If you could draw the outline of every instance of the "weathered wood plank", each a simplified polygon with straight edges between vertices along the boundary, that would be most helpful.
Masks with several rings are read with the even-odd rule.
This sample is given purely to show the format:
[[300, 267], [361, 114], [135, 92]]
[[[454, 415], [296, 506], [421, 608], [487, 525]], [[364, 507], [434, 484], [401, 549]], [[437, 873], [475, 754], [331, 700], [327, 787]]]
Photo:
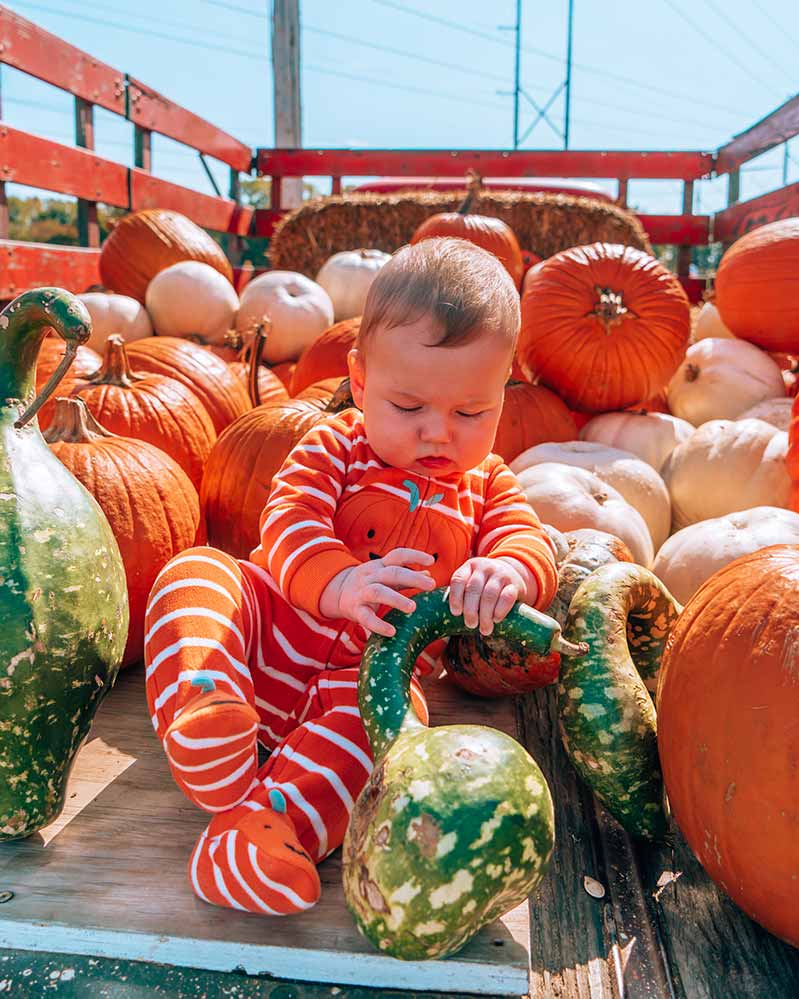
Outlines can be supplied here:
[[[359, 933], [344, 903], [340, 872], [340, 850], [321, 865], [322, 897], [313, 910], [287, 920], [213, 908], [192, 895], [186, 874], [187, 859], [209, 817], [192, 806], [175, 787], [147, 714], [141, 668], [125, 671], [99, 712], [91, 735], [122, 756], [136, 759], [82, 809], [45, 847], [42, 836], [0, 845], [0, 887], [15, 894], [0, 910], [0, 946], [51, 952], [83, 954], [223, 970], [242, 968], [245, 972], [346, 985], [519, 995], [529, 987], [529, 907], [527, 903], [485, 928], [461, 953], [445, 961], [400, 962], [375, 951]], [[511, 701], [488, 703], [464, 697], [443, 681], [429, 686], [432, 716], [436, 725], [453, 721], [488, 724], [516, 734], [516, 719]], [[97, 775], [75, 769], [68, 794], [75, 792], [75, 778], [96, 783]], [[104, 751], [104, 770], [110, 764]]]
[[130, 211], [151, 208], [171, 209], [186, 215], [199, 225], [209, 229], [243, 235], [248, 233], [254, 210], [243, 206], [231, 200], [207, 195], [151, 175], [143, 169], [130, 168]]
[[99, 250], [95, 249], [44, 244], [7, 240], [0, 240], [0, 299], [11, 299], [29, 289], [45, 286], [58, 286], [78, 294], [99, 281]]
[[749, 160], [799, 133], [799, 94], [790, 98], [779, 107], [749, 128], [735, 136], [731, 141], [720, 147], [717, 154], [716, 171], [719, 174], [727, 173]]

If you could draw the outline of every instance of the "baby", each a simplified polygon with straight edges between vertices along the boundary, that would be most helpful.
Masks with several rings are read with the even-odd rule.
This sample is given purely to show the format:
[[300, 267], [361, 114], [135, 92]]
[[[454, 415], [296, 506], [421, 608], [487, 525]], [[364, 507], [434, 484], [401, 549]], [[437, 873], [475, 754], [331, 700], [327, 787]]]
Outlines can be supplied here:
[[[507, 467], [491, 452], [520, 322], [518, 293], [502, 265], [487, 252], [459, 239], [433, 239], [397, 251], [370, 288], [357, 343], [347, 359], [355, 408], [319, 423], [294, 449], [275, 478], [260, 524], [261, 543], [246, 562], [211, 548], [193, 548], [170, 561], [154, 584], [147, 612], [145, 647], [147, 695], [153, 722], [177, 784], [194, 803], [215, 815], [195, 846], [189, 865], [190, 881], [198, 897], [219, 905], [269, 914], [293, 913], [312, 906], [321, 894], [316, 864], [341, 844], [353, 804], [371, 772], [372, 758], [358, 710], [358, 662], [369, 632], [391, 637], [395, 629], [382, 618], [390, 608], [412, 613], [414, 593], [448, 585], [451, 611], [487, 636], [518, 600], [544, 609], [557, 588], [555, 561], [548, 538]], [[417, 660], [417, 676], [434, 671], [440, 641]], [[410, 690], [417, 715], [426, 723], [428, 710], [416, 677]], [[272, 753], [258, 770], [257, 740]]]

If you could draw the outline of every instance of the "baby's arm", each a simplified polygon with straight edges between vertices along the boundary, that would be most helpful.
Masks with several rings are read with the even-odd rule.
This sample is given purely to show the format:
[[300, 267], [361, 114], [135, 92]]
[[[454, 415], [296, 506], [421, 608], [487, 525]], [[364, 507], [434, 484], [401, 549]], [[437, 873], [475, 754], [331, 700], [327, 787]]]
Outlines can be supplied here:
[[260, 519], [260, 546], [250, 555], [253, 562], [267, 569], [288, 602], [301, 610], [319, 617], [320, 596], [332, 579], [344, 570], [360, 565], [359, 561], [341, 540], [335, 536], [333, 517], [344, 486], [349, 448], [347, 427], [321, 424], [306, 434], [290, 453], [273, 480], [271, 493]]
[[482, 634], [490, 634], [495, 622], [503, 619], [517, 600], [539, 608], [547, 608], [557, 590], [557, 570], [552, 545], [537, 516], [526, 500], [513, 473], [500, 461], [491, 470], [487, 486], [485, 504], [477, 537], [476, 557], [469, 559], [454, 572], [450, 586], [450, 608], [454, 614], [463, 614], [465, 623], [470, 627], [480, 627]]

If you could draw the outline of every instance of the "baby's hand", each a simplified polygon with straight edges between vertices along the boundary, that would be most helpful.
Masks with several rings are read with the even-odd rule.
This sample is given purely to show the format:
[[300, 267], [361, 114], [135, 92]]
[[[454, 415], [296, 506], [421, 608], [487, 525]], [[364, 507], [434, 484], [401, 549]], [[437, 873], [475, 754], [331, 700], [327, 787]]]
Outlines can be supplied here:
[[462, 614], [467, 627], [474, 628], [479, 625], [480, 634], [487, 636], [491, 634], [495, 623], [504, 619], [517, 601], [524, 600], [528, 590], [527, 581], [511, 561], [500, 558], [473, 557], [469, 559], [454, 572], [450, 581], [449, 607], [454, 616]]
[[393, 626], [379, 617], [376, 611], [379, 606], [386, 606], [410, 613], [414, 611], [416, 606], [413, 600], [397, 591], [407, 589], [427, 591], [435, 589], [436, 583], [427, 571], [415, 571], [407, 567], [413, 565], [430, 566], [434, 561], [433, 555], [417, 550], [398, 547], [382, 557], [345, 570], [336, 575], [321, 594], [319, 608], [324, 617], [349, 619], [363, 626], [367, 630], [390, 638], [397, 632]]

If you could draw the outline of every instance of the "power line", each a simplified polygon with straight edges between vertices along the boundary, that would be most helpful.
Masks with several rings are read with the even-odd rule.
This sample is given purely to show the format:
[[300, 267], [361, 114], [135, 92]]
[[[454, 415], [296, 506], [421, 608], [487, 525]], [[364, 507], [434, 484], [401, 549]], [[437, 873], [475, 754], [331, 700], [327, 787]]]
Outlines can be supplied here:
[[772, 92], [772, 86], [766, 83], [748, 69], [749, 68], [727, 49], [720, 45], [716, 39], [693, 21], [685, 12], [681, 10], [673, 0], [662, 0], [665, 4], [679, 16], [698, 34], [710, 43], [714, 49], [724, 55], [755, 82], [768, 91]]
[[207, 5], [221, 8], [245, 15], [254, 17], [260, 19], [267, 19], [268, 15], [262, 12], [250, 10], [228, 2], [224, 0], [200, 0], [198, 1]]
[[[633, 87], [681, 100], [688, 99], [697, 104], [736, 115], [740, 115], [740, 109], [697, 99], [695, 94], [681, 93], [644, 83], [639, 80], [611, 72], [599, 67], [574, 61], [573, 66], [587, 73], [623, 82]], [[440, 24], [473, 36], [507, 47], [513, 47], [513, 42], [467, 26], [459, 22], [446, 18], [391, 0], [372, 0], [373, 3], [434, 23]], [[523, 45], [521, 50], [561, 64], [566, 60], [548, 51], [527, 45]], [[203, 2], [212, 2], [212, 0], [203, 0]]]
[[773, 15], [757, 0], [751, 0], [752, 4], [769, 20], [778, 32], [795, 46], [799, 47], [799, 39], [791, 35], [781, 24], [777, 22]]
[[[755, 41], [750, 33], [746, 38], [747, 47], [753, 49], [764, 57], [770, 65], [774, 67], [782, 73], [788, 78], [792, 78], [793, 74], [776, 62], [772, 53], [766, 51]], [[730, 28], [738, 28], [735, 21], [730, 22], [729, 15], [720, 9], [714, 0], [706, 0], [707, 5], [713, 10], [723, 23], [727, 24]]]
[[399, 49], [323, 28], [303, 22], [302, 27], [303, 32], [310, 32], [360, 46], [391, 54], [398, 55], [441, 68], [453, 70], [467, 74], [472, 77], [477, 76], [507, 84], [507, 77], [496, 74], [487, 73], [466, 65], [451, 63], [418, 54], [407, 50]]

